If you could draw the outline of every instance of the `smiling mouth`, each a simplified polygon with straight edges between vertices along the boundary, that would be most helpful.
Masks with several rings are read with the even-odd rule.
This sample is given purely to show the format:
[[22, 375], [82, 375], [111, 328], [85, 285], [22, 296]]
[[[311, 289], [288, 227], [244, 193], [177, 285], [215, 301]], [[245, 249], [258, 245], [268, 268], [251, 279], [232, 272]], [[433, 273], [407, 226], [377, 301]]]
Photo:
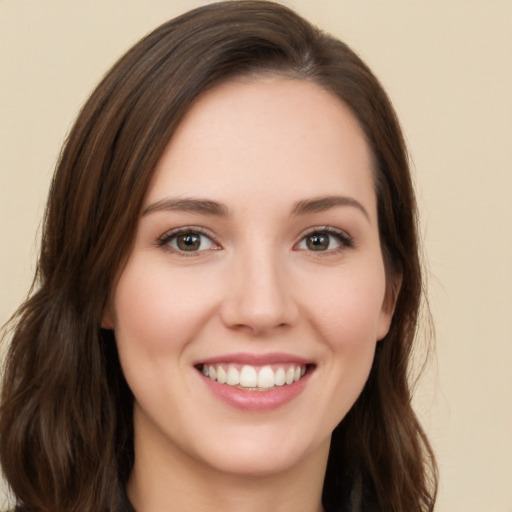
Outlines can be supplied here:
[[196, 367], [206, 377], [221, 384], [234, 387], [239, 389], [251, 391], [267, 391], [280, 387], [290, 385], [302, 379], [309, 370], [311, 365], [289, 364], [281, 364], [258, 366], [246, 365], [224, 364], [201, 364]]

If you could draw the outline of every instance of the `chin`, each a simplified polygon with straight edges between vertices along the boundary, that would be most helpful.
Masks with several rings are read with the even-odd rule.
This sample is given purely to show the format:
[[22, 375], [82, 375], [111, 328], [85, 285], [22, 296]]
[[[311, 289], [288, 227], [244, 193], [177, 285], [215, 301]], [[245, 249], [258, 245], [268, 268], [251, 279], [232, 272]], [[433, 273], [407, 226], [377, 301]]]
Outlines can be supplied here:
[[330, 444], [330, 435], [314, 443], [308, 442], [299, 435], [293, 435], [288, 431], [271, 432], [263, 427], [248, 428], [240, 436], [230, 435], [225, 442], [219, 441], [210, 446], [209, 452], [203, 452], [203, 460], [213, 469], [221, 473], [242, 476], [262, 477], [286, 473], [309, 459], [324, 458], [326, 463]]

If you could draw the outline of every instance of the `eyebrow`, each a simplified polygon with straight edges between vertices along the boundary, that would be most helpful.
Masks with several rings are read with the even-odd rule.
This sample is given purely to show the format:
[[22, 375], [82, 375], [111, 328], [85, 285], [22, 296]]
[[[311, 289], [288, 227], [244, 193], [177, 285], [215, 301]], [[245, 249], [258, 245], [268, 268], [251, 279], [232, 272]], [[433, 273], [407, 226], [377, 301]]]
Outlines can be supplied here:
[[224, 217], [228, 215], [228, 211], [227, 207], [215, 201], [204, 199], [180, 198], [166, 198], [150, 205], [144, 209], [142, 215], [144, 216], [157, 211], [178, 211]]
[[[143, 216], [160, 211], [178, 211], [224, 217], [228, 216], [229, 212], [228, 208], [221, 203], [212, 200], [204, 199], [180, 198], [166, 198], [151, 204], [145, 208], [142, 214]], [[291, 213], [294, 216], [310, 213], [314, 213], [323, 212], [338, 206], [347, 206], [354, 207], [361, 211], [369, 222], [370, 217], [367, 211], [360, 202], [350, 197], [344, 196], [324, 196], [321, 197], [303, 200], [295, 203]]]
[[292, 211], [292, 215], [298, 215], [312, 213], [323, 212], [337, 206], [347, 206], [354, 207], [362, 212], [369, 222], [371, 220], [368, 212], [360, 202], [353, 198], [345, 196], [324, 196], [322, 197], [314, 198], [300, 201], [296, 203]]

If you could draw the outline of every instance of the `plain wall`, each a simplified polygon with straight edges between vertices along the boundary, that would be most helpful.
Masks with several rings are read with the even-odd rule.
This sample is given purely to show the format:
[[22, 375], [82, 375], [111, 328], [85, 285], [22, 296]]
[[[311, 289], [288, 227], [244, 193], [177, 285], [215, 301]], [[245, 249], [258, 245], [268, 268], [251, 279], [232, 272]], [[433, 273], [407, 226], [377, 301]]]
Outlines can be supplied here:
[[[429, 298], [437, 332], [437, 355], [418, 386], [416, 405], [437, 453], [441, 474], [438, 512], [512, 512], [512, 179], [512, 1], [290, 0], [286, 3], [348, 43], [363, 57], [383, 83], [396, 107], [411, 151], [429, 270]], [[177, 14], [206, 2], [190, 0], [88, 0], [0, 0], [0, 324], [7, 320], [24, 297], [31, 282], [38, 245], [38, 232], [51, 175], [62, 143], [80, 107], [101, 76], [120, 55], [148, 31]]]

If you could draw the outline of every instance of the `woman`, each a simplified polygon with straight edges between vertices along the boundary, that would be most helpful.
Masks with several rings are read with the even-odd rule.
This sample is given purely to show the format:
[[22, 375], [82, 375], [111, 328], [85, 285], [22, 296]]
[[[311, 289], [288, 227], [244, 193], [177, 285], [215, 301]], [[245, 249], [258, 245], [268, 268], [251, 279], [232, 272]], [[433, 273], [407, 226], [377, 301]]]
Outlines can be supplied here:
[[411, 407], [407, 376], [421, 293], [414, 200], [403, 137], [388, 98], [371, 72], [346, 45], [321, 32], [284, 7], [267, 1], [214, 3], [165, 23], [130, 50], [109, 72], [83, 108], [63, 150], [50, 191], [35, 291], [13, 319], [11, 344], [5, 366], [0, 417], [0, 459], [20, 510], [82, 511], [235, 510], [415, 511], [434, 509], [436, 475], [433, 453]]

